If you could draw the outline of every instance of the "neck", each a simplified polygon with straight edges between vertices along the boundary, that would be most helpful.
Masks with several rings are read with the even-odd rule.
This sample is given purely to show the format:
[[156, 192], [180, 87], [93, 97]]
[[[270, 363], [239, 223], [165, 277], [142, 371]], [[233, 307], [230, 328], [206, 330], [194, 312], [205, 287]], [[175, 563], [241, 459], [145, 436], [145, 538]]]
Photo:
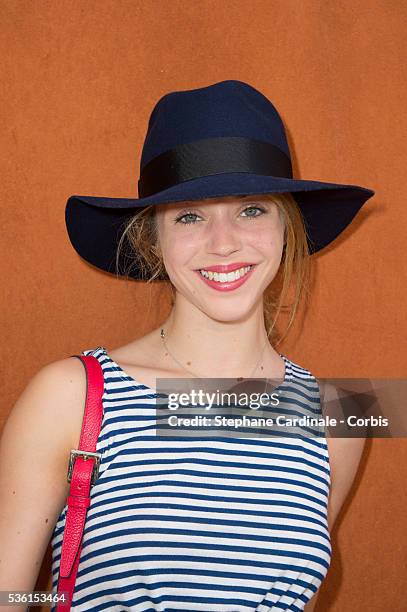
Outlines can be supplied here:
[[[185, 300], [177, 292], [174, 306], [168, 318], [161, 325], [165, 332], [165, 340], [172, 355], [167, 355], [167, 360], [174, 358], [188, 370], [204, 375], [213, 377], [222, 376], [230, 377], [239, 376], [249, 376], [258, 362], [257, 376], [261, 376], [271, 369], [275, 370], [280, 359], [277, 353], [270, 345], [264, 323], [263, 307], [262, 303], [257, 305], [253, 311], [243, 319], [232, 321], [222, 321], [213, 319]], [[262, 351], [262, 358], [259, 363]]]

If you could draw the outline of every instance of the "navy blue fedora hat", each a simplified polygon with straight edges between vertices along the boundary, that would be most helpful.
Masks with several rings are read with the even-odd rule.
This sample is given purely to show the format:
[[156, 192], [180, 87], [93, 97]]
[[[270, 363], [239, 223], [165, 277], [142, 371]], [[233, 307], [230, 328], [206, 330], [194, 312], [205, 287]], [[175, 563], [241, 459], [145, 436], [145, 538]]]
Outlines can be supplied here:
[[[310, 255], [330, 244], [348, 226], [365, 202], [374, 195], [375, 191], [359, 186], [293, 178], [291, 156], [282, 119], [272, 102], [253, 86], [238, 80], [225, 80], [202, 88], [171, 92], [161, 97], [152, 110], [142, 151], [138, 184], [139, 198], [120, 198], [74, 195], [69, 198], [66, 205], [65, 216], [69, 238], [76, 252], [88, 262], [109, 273], [122, 275], [125, 268], [126, 248], [121, 249], [118, 271], [116, 267], [117, 246], [126, 223], [138, 209], [154, 204], [196, 200], [227, 196], [290, 192], [298, 205], [304, 218]], [[137, 280], [145, 280], [137, 266], [132, 266], [130, 277]]]

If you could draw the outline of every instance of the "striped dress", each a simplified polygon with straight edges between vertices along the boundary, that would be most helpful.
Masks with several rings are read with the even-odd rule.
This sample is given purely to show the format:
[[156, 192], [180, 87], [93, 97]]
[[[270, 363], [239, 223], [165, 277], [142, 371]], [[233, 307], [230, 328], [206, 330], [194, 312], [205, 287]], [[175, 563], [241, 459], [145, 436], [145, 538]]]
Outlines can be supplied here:
[[[157, 438], [155, 427], [157, 392], [134, 379], [112, 360], [104, 347], [82, 351], [82, 355], [95, 355], [104, 372], [103, 419], [96, 450], [102, 454], [99, 475], [92, 489], [71, 611], [79, 612], [99, 611], [124, 612], [267, 612], [283, 610], [301, 611], [317, 590], [327, 573], [331, 559], [331, 544], [327, 518], [330, 472], [328, 449], [324, 431], [317, 437], [305, 436], [219, 437], [192, 439]], [[318, 383], [310, 372], [281, 355], [286, 365], [285, 377], [280, 388], [284, 387], [288, 413], [293, 414], [308, 412], [313, 416], [321, 414]], [[52, 586], [56, 594], [61, 547], [67, 508], [66, 504], [59, 516], [52, 535]]]

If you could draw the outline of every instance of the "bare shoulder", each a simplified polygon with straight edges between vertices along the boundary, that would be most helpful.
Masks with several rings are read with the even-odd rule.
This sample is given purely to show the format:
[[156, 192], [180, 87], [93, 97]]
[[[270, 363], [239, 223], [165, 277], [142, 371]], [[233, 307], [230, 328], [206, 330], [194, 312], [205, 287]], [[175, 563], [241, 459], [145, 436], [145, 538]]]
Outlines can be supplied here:
[[54, 362], [46, 366], [48, 372], [49, 383], [56, 390], [58, 388], [62, 398], [61, 408], [66, 429], [69, 450], [72, 448], [78, 448], [83, 419], [87, 390], [87, 379], [84, 365], [78, 358], [72, 357], [68, 357]]
[[[328, 520], [330, 529], [332, 528], [340, 511], [350, 492], [356, 476], [366, 442], [366, 438], [349, 438], [333, 437], [327, 432], [326, 438], [328, 449], [331, 478], [331, 482], [328, 511]], [[324, 383], [324, 401], [334, 401], [338, 397], [337, 390], [332, 384]]]
[[28, 382], [9, 415], [4, 428], [9, 428], [16, 422], [24, 421], [26, 431], [43, 432], [48, 441], [54, 440], [72, 448], [79, 440], [86, 396], [86, 376], [83, 365], [78, 358], [69, 357], [49, 363], [41, 367]]

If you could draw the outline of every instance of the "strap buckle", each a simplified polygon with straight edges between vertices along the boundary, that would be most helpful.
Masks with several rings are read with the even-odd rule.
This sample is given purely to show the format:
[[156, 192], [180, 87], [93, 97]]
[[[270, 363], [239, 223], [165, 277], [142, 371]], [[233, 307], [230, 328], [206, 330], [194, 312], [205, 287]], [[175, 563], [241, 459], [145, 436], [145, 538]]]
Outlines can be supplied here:
[[76, 458], [81, 456], [85, 461], [90, 458], [94, 458], [94, 464], [92, 473], [91, 478], [91, 485], [93, 485], [98, 477], [100, 464], [101, 453], [97, 452], [85, 451], [77, 449], [71, 449], [70, 454], [68, 468], [67, 480], [70, 484], [72, 478], [73, 470]]

